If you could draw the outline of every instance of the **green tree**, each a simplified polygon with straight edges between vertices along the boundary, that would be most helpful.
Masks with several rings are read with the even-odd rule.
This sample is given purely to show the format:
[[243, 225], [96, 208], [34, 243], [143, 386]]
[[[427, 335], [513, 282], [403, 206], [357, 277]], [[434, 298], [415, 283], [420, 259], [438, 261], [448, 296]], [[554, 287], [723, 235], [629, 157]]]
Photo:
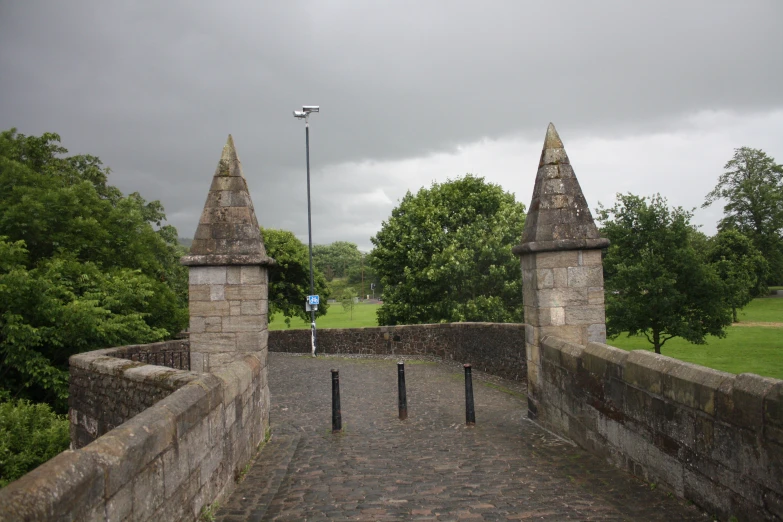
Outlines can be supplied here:
[[756, 247], [768, 261], [770, 269], [766, 280], [769, 285], [783, 282], [783, 165], [777, 164], [774, 159], [759, 149], [743, 147], [735, 149], [734, 156], [724, 166], [725, 172], [720, 175], [717, 186], [706, 196], [703, 207], [707, 207], [719, 199], [725, 200], [724, 216], [719, 223], [720, 230], [735, 229], [750, 238]]
[[21, 397], [52, 404], [57, 411], [67, 411], [68, 382], [67, 361], [72, 354], [109, 346], [165, 340], [169, 332], [149, 325], [146, 321], [156, 286], [152, 280], [138, 271], [123, 269], [104, 272], [93, 262], [82, 262], [63, 256], [43, 260], [33, 269], [26, 269], [27, 253], [22, 240], [12, 243], [0, 235], [0, 384], [10, 397]]
[[385, 325], [469, 321], [512, 322], [521, 321], [523, 316], [521, 279], [518, 259], [510, 252], [521, 236], [525, 217], [525, 207], [500, 187], [468, 174], [464, 177], [420, 190], [414, 195], [408, 192], [372, 241], [375, 247], [368, 260], [384, 287], [384, 304], [378, 310], [379, 324]]
[[708, 254], [708, 260], [712, 265], [723, 282], [725, 293], [724, 298], [731, 308], [733, 321], [737, 323], [737, 310], [742, 308], [749, 303], [755, 297], [766, 294], [767, 290], [765, 280], [768, 264], [751, 240], [734, 229], [728, 229], [719, 232], [716, 236], [710, 238], [707, 250]]
[[598, 207], [598, 219], [602, 226], [601, 233], [611, 241], [604, 261], [606, 297], [607, 333], [612, 338], [624, 333], [631, 335], [644, 335], [658, 354], [663, 346], [672, 337], [681, 337], [694, 344], [704, 344], [706, 335], [725, 336], [724, 327], [731, 323], [730, 310], [724, 298], [725, 292], [722, 281], [711, 266], [703, 262], [692, 246], [693, 228], [690, 222], [691, 214], [680, 207], [670, 209], [665, 198], [656, 195], [648, 199], [630, 194], [617, 194], [617, 203], [611, 208]]
[[125, 195], [107, 183], [109, 172], [94, 155], [64, 156], [68, 151], [59, 144], [59, 136], [51, 133], [28, 137], [11, 130], [0, 133], [0, 386], [9, 396], [49, 402], [62, 412], [67, 394], [67, 359], [72, 354], [108, 346], [156, 341], [175, 335], [187, 324], [187, 270], [178, 263], [183, 250], [176, 243], [176, 229], [162, 224], [165, 218], [160, 202], [147, 202], [138, 194]]
[[137, 192], [125, 197], [117, 188], [107, 184], [110, 169], [103, 167], [99, 158], [88, 155], [60, 157], [68, 151], [59, 145], [59, 136], [50, 132], [38, 137], [17, 134], [13, 129], [0, 133], [0, 234], [12, 241], [24, 240], [27, 251], [27, 267], [31, 268], [42, 260], [64, 255], [81, 262], [92, 262], [102, 270], [133, 269], [148, 277], [155, 288], [146, 319], [150, 326], [165, 328], [171, 336], [178, 333], [187, 325], [187, 269], [178, 263], [185, 250], [177, 244], [177, 233], [174, 227], [163, 224], [166, 215], [159, 201], [146, 202]]
[[[270, 270], [269, 275], [268, 297], [269, 301], [269, 320], [272, 321], [275, 313], [281, 312], [285, 318], [286, 323], [290, 328], [290, 317], [299, 317], [306, 321], [310, 321], [310, 313], [305, 311], [305, 301], [310, 292], [309, 249], [294, 234], [288, 231], [268, 228], [260, 228], [268, 256], [276, 259], [277, 265]], [[315, 293], [321, 296], [321, 303], [316, 313], [316, 318], [327, 313], [328, 306], [326, 302], [329, 294], [327, 285], [324, 275], [314, 266]]]
[[352, 320], [353, 311], [356, 305], [356, 290], [350, 287], [346, 287], [342, 292], [340, 300], [344, 310], [351, 313], [350, 319]]
[[347, 276], [349, 271], [353, 268], [361, 265], [363, 255], [358, 249], [357, 245], [351, 242], [343, 241], [337, 241], [327, 245], [313, 245], [313, 261], [315, 266], [323, 273], [327, 275], [330, 282], [332, 278], [343, 278]]

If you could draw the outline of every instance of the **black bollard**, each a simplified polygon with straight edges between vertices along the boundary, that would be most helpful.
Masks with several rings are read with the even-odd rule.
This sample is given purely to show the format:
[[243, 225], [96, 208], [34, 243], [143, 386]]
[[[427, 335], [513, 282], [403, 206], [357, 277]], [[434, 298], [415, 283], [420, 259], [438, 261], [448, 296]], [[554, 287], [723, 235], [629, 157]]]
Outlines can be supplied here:
[[339, 372], [336, 368], [331, 370], [332, 376], [332, 431], [333, 433], [341, 431], [341, 409], [340, 402], [339, 379]]
[[465, 376], [465, 387], [466, 409], [466, 425], [471, 426], [475, 425], [475, 415], [473, 394], [472, 381], [471, 364], [464, 364]]
[[399, 419], [403, 420], [407, 419], [407, 403], [406, 390], [405, 377], [404, 362], [401, 361], [397, 363], [398, 365], [398, 395]]

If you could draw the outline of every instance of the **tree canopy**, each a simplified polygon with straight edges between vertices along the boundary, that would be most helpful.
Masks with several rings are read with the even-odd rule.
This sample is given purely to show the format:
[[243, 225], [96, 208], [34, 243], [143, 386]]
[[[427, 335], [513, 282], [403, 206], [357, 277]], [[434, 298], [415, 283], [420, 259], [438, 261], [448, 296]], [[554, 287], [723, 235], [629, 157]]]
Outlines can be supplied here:
[[713, 266], [724, 285], [724, 298], [731, 309], [734, 322], [737, 322], [737, 310], [742, 308], [749, 303], [755, 297], [766, 294], [767, 288], [765, 281], [768, 268], [768, 263], [750, 239], [733, 229], [728, 229], [719, 232], [716, 236], [710, 238], [707, 247], [707, 260]]
[[670, 209], [665, 198], [658, 195], [648, 198], [627, 194], [618, 194], [616, 204], [610, 208], [599, 207], [598, 214], [602, 235], [611, 241], [604, 261], [606, 298], [607, 333], [611, 338], [626, 332], [630, 335], [644, 335], [658, 354], [666, 341], [674, 337], [681, 337], [692, 343], [704, 344], [706, 335], [725, 336], [724, 327], [731, 323], [730, 310], [726, 302], [724, 285], [711, 265], [704, 263], [692, 245], [692, 238], [697, 237], [690, 223], [691, 214], [680, 207]]
[[[310, 315], [305, 310], [305, 301], [310, 292], [309, 250], [291, 231], [266, 228], [261, 227], [261, 231], [265, 246], [268, 255], [276, 260], [277, 264], [269, 272], [268, 298], [269, 302], [269, 320], [272, 321], [275, 313], [281, 312], [285, 318], [285, 322], [290, 326], [290, 317], [299, 317], [306, 321], [310, 321]], [[328, 287], [324, 276], [314, 264], [314, 273], [315, 293], [321, 296], [321, 303], [316, 313], [316, 317], [326, 314], [327, 310]]]
[[49, 132], [39, 137], [22, 135], [12, 130], [0, 133], [0, 389], [0, 395], [49, 401], [62, 411], [67, 395], [67, 360], [70, 355], [107, 346], [156, 341], [177, 335], [187, 324], [187, 270], [178, 263], [184, 251], [176, 244], [177, 230], [162, 223], [166, 219], [160, 202], [147, 202], [137, 193], [126, 196], [107, 182], [110, 172], [95, 155], [66, 156], [58, 135]]
[[735, 229], [750, 238], [756, 247], [768, 261], [769, 269], [766, 282], [770, 284], [783, 283], [783, 165], [777, 164], [774, 159], [761, 150], [744, 147], [735, 149], [733, 157], [724, 166], [725, 172], [720, 175], [717, 186], [706, 196], [703, 206], [707, 207], [719, 199], [725, 200], [724, 215], [719, 224], [720, 230]]
[[419, 190], [415, 195], [407, 193], [372, 241], [375, 247], [368, 260], [384, 287], [384, 303], [378, 310], [379, 324], [385, 325], [469, 321], [512, 322], [521, 321], [523, 316], [522, 293], [519, 261], [510, 250], [521, 238], [526, 208], [497, 185], [485, 182], [483, 178], [469, 175]]
[[357, 245], [351, 242], [343, 241], [337, 241], [327, 245], [313, 245], [313, 258], [314, 264], [326, 277], [329, 282], [334, 278], [343, 278], [348, 276], [349, 271], [360, 268], [363, 254], [358, 249]]

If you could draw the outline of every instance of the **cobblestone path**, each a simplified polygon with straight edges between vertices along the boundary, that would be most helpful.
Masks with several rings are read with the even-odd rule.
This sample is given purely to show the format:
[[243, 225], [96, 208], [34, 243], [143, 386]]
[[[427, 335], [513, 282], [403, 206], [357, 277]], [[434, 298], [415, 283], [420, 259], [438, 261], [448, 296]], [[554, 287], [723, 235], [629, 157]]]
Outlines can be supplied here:
[[[217, 513], [217, 520], [225, 522], [252, 520], [608, 520], [653, 521], [710, 520], [694, 507], [630, 476], [526, 420], [526, 400], [520, 384], [483, 376], [474, 370], [476, 427], [465, 427], [463, 371], [460, 366], [424, 361], [406, 361], [406, 373], [409, 419], [403, 422], [397, 419], [397, 375], [396, 360], [301, 357], [269, 353], [269, 375], [272, 398], [272, 437], [232, 496]], [[331, 368], [340, 369], [343, 434], [331, 434]]]

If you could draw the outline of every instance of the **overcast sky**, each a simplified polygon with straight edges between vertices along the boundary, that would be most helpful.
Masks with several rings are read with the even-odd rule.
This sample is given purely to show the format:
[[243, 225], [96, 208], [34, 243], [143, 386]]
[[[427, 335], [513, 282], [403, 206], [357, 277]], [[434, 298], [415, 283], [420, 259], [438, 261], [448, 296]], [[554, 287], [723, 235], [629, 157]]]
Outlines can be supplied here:
[[[353, 241], [363, 250], [405, 192], [471, 172], [498, 184], [528, 206], [547, 123], [555, 122], [592, 210], [600, 203], [611, 206], [618, 191], [646, 195], [660, 191], [674, 206], [699, 207], [736, 147], [759, 147], [783, 163], [783, 1], [520, 2], [465, 1], [311, 2], [80, 1], [0, 0], [0, 127], [30, 134], [57, 132], [70, 152], [97, 154], [113, 171], [109, 181], [123, 190], [161, 201], [181, 236], [192, 237], [226, 136], [233, 134], [261, 226], [288, 229], [307, 240], [304, 124], [291, 115], [304, 104], [319, 104], [323, 111], [311, 118], [313, 242]], [[722, 206], [696, 211], [695, 222], [712, 235]]]

